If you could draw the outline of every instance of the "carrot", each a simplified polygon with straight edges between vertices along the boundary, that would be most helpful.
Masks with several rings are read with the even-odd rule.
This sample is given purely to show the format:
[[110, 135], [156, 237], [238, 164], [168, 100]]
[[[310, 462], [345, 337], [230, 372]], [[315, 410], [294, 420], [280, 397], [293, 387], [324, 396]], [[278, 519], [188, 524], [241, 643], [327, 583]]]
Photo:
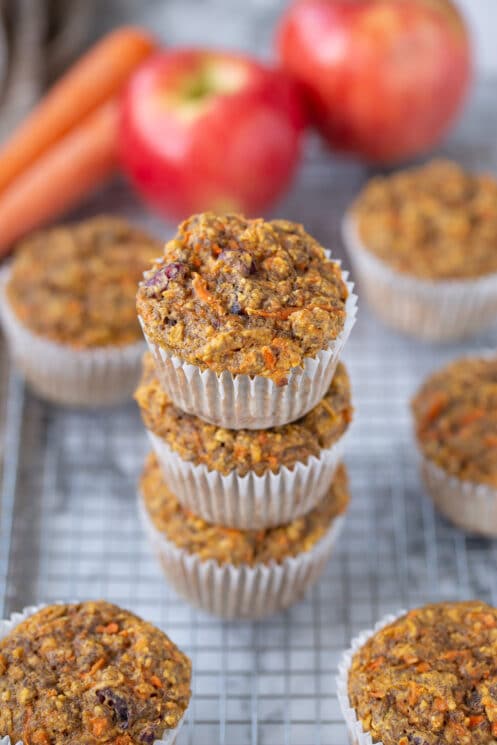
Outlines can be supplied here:
[[78, 125], [86, 117], [118, 93], [133, 70], [155, 50], [154, 40], [144, 31], [134, 28], [124, 27], [103, 38], [72, 67], [52, 88], [20, 126], [0, 149], [0, 194], [25, 170], [52, 146]]
[[161, 680], [156, 675], [152, 675], [150, 679], [152, 685], [157, 688], [161, 689], [163, 688], [163, 684]]
[[217, 300], [209, 291], [205, 280], [200, 274], [196, 273], [192, 281], [192, 286], [195, 293], [199, 300], [213, 307], [219, 314], [223, 314], [223, 309]]
[[448, 397], [446, 393], [440, 391], [434, 393], [430, 400], [423, 417], [423, 426], [426, 426], [432, 422], [440, 413], [444, 409], [448, 402]]
[[96, 717], [89, 720], [89, 722], [93, 736], [100, 738], [106, 733], [108, 728], [107, 723], [107, 719], [103, 717]]
[[92, 676], [93, 675], [100, 670], [106, 665], [106, 661], [105, 657], [101, 657], [97, 659], [97, 660], [92, 666], [88, 672], [88, 675]]
[[482, 715], [475, 715], [469, 717], [469, 728], [472, 729], [478, 726], [485, 721], [485, 717]]
[[419, 663], [416, 667], [416, 671], [420, 673], [428, 672], [430, 669], [430, 665], [425, 661]]
[[434, 707], [437, 711], [442, 712], [447, 710], [447, 705], [446, 701], [442, 698], [437, 696], [434, 700]]
[[385, 661], [385, 657], [382, 655], [379, 657], [375, 657], [375, 659], [370, 662], [366, 665], [366, 669], [369, 670], [376, 670], [380, 667], [382, 666]]
[[50, 745], [50, 740], [47, 734], [44, 730], [36, 730], [33, 734], [32, 740], [34, 745]]
[[418, 700], [421, 694], [421, 687], [417, 685], [413, 680], [408, 683], [408, 702], [409, 706], [414, 707]]
[[116, 102], [109, 102], [95, 112], [90, 117], [43, 156], [14, 183], [0, 198], [0, 257], [7, 252], [12, 243], [26, 233], [61, 215], [94, 188], [99, 185], [114, 172], [118, 162], [116, 137], [118, 112]]
[[274, 369], [276, 362], [276, 358], [273, 353], [269, 347], [264, 347], [262, 351], [264, 361], [266, 368], [270, 370]]
[[459, 419], [458, 423], [460, 427], [465, 427], [477, 421], [485, 416], [485, 411], [475, 408], [476, 409], [471, 409], [463, 414]]
[[99, 625], [96, 629], [98, 633], [106, 633], [111, 635], [116, 634], [119, 632], [119, 627], [117, 623], [115, 622], [111, 622], [105, 626]]

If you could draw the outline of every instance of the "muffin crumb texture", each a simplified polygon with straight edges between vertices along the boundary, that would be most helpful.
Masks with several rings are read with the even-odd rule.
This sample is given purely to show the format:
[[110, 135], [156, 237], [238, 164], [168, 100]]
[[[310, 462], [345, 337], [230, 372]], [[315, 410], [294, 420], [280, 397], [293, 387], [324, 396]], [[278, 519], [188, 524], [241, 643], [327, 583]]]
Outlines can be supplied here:
[[305, 357], [313, 357], [339, 335], [344, 326], [347, 289], [338, 264], [326, 258], [324, 250], [300, 225], [282, 220], [267, 222], [261, 219], [249, 220], [237, 215], [222, 216], [206, 213], [194, 216], [182, 223], [175, 238], [166, 244], [163, 258], [147, 273], [138, 291], [137, 306], [147, 337], [154, 343], [191, 364], [220, 373], [226, 370], [233, 374], [263, 375], [283, 385], [290, 370], [302, 364]]
[[381, 742], [385, 745], [491, 745], [497, 741], [497, 609], [478, 601], [457, 603], [440, 603], [413, 610], [376, 633], [358, 651], [353, 658], [348, 680], [349, 699], [365, 731], [370, 733], [374, 742]]
[[343, 364], [339, 363], [329, 390], [321, 402], [301, 419], [293, 423], [264, 430], [232, 430], [210, 424], [195, 416], [184, 413], [174, 405], [162, 388], [156, 375], [153, 357], [148, 353], [144, 356], [142, 380], [135, 394], [146, 427], [163, 440], [183, 459], [219, 472], [224, 475], [236, 470], [240, 477], [253, 470], [258, 476], [268, 471], [278, 472], [283, 465], [291, 469], [297, 462], [306, 462], [310, 456], [319, 456], [321, 449], [331, 447], [346, 430], [352, 418], [352, 409], [349, 377]]
[[182, 507], [167, 486], [154, 454], [150, 454], [147, 459], [140, 483], [141, 494], [148, 514], [157, 529], [170, 541], [180, 548], [205, 560], [213, 559], [221, 565], [225, 564], [254, 566], [259, 563], [282, 562], [287, 558], [308, 551], [325, 535], [333, 520], [347, 509], [349, 498], [347, 473], [343, 465], [338, 468], [331, 488], [320, 504], [306, 515], [286, 525], [257, 531], [242, 531], [208, 523]]
[[465, 358], [452, 363], [434, 374], [423, 384], [412, 403], [418, 441], [424, 455], [449, 474], [477, 484], [486, 484], [497, 488], [497, 357], [491, 358]]
[[9, 735], [13, 744], [21, 740], [27, 745], [94, 745], [107, 742], [116, 745], [151, 745], [168, 731], [176, 727], [188, 705], [190, 694], [190, 663], [164, 633], [130, 613], [103, 601], [51, 606], [34, 614], [10, 632], [0, 643], [0, 736]]
[[77, 224], [57, 227], [28, 236], [17, 248], [7, 289], [7, 297], [18, 319], [34, 333], [58, 343], [71, 345], [76, 348], [88, 348], [136, 343], [143, 337], [136, 317], [135, 298], [137, 285], [144, 271], [161, 252], [160, 244], [147, 234], [118, 218], [101, 216]]
[[430, 280], [475, 278], [497, 272], [497, 180], [490, 175], [469, 173], [452, 161], [436, 160], [421, 167], [400, 171], [391, 175], [372, 179], [366, 186], [355, 203], [353, 214], [357, 221], [360, 238], [366, 248], [397, 271]]

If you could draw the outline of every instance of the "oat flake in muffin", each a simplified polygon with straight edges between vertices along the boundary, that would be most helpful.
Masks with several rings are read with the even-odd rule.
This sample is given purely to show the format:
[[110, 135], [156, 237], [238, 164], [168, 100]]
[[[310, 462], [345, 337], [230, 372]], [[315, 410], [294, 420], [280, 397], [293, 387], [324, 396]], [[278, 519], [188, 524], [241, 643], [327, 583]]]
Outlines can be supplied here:
[[132, 614], [104, 601], [50, 606], [34, 614], [11, 631], [0, 643], [0, 736], [8, 735], [13, 743], [22, 740], [25, 745], [94, 745], [106, 743], [117, 745], [151, 745], [179, 723], [189, 703], [191, 666], [188, 659], [163, 632]]
[[357, 220], [359, 233], [363, 246], [397, 271], [428, 280], [467, 279], [497, 273], [497, 180], [489, 175], [471, 174], [455, 163], [443, 160], [435, 160], [421, 167], [400, 171], [388, 176], [377, 177], [368, 182], [354, 205], [352, 216]]
[[375, 633], [354, 655], [348, 677], [349, 701], [365, 731], [370, 733], [374, 743], [380, 741], [385, 745], [491, 745], [497, 741], [497, 609], [479, 601], [429, 605], [412, 611]]
[[160, 244], [149, 235], [118, 218], [101, 216], [77, 224], [56, 227], [29, 236], [17, 248], [6, 290], [8, 300], [19, 320], [34, 333], [51, 340], [77, 348], [90, 348], [108, 345], [125, 345], [138, 342], [142, 336], [136, 317], [135, 301], [136, 287], [145, 269], [161, 251]]
[[418, 441], [424, 455], [451, 475], [467, 481], [497, 487], [497, 356], [493, 358], [466, 358], [459, 360], [436, 372], [423, 384], [412, 403]]
[[254, 566], [259, 563], [281, 562], [286, 558], [308, 551], [325, 535], [334, 519], [346, 511], [349, 499], [347, 474], [344, 465], [338, 468], [332, 485], [327, 495], [314, 510], [286, 525], [259, 531], [243, 531], [210, 524], [180, 506], [176, 498], [168, 489], [154, 454], [149, 454], [140, 482], [140, 491], [147, 511], [156, 528], [170, 541], [178, 547], [205, 560], [214, 559], [221, 565], [225, 564]]
[[249, 220], [237, 215], [222, 216], [206, 213], [194, 216], [181, 224], [175, 238], [166, 244], [163, 258], [147, 273], [138, 291], [137, 306], [147, 336], [154, 343], [191, 364], [220, 373], [226, 370], [233, 374], [261, 375], [283, 385], [291, 368], [302, 365], [304, 357], [313, 357], [338, 337], [344, 326], [347, 290], [338, 264], [326, 258], [324, 249], [299, 225], [282, 220], [267, 222], [261, 219]]
[[144, 355], [142, 380], [135, 394], [146, 427], [165, 441], [183, 460], [205, 465], [209, 470], [215, 470], [225, 475], [235, 470], [242, 477], [250, 471], [260, 475], [270, 470], [276, 473], [282, 465], [291, 468], [298, 462], [304, 462], [311, 456], [319, 456], [321, 449], [331, 447], [347, 429], [352, 417], [352, 410], [349, 379], [345, 367], [339, 363], [331, 385], [324, 399], [304, 417], [294, 423], [264, 430], [230, 430], [210, 424], [197, 417], [183, 412], [175, 406], [161, 387], [155, 372], [154, 362], [151, 354]]

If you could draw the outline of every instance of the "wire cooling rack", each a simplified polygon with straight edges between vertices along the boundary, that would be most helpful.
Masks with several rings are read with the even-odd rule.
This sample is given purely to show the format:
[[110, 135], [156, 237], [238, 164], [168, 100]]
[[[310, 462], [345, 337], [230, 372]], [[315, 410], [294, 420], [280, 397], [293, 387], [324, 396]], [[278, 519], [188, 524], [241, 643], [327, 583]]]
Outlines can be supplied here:
[[[135, 487], [148, 444], [134, 404], [104, 413], [84, 413], [59, 409], [41, 402], [27, 392], [2, 355], [0, 362], [0, 445], [3, 455], [0, 537], [0, 597], [4, 615], [32, 603], [103, 597], [133, 610], [162, 627], [192, 657], [194, 673], [193, 698], [186, 725], [179, 739], [183, 745], [345, 745], [346, 737], [333, 685], [338, 660], [353, 635], [389, 612], [430, 601], [479, 597], [497, 605], [497, 542], [466, 537], [435, 514], [419, 483], [407, 401], [425, 374], [459, 354], [496, 346], [493, 333], [463, 346], [433, 347], [406, 340], [380, 327], [362, 303], [359, 320], [344, 355], [352, 377], [356, 413], [347, 459], [351, 480], [352, 502], [345, 531], [321, 581], [292, 609], [260, 623], [223, 623], [192, 609], [168, 589], [142, 535], [135, 505]], [[339, 218], [366, 174], [355, 165], [331, 162], [314, 142], [299, 182], [280, 212], [302, 222], [340, 255]], [[483, 87], [447, 152], [468, 165], [497, 168], [497, 154], [494, 137], [497, 112], [490, 88]], [[118, 186], [86, 207], [88, 212], [104, 209], [122, 212], [157, 229], [158, 225], [145, 217], [124, 187]]]

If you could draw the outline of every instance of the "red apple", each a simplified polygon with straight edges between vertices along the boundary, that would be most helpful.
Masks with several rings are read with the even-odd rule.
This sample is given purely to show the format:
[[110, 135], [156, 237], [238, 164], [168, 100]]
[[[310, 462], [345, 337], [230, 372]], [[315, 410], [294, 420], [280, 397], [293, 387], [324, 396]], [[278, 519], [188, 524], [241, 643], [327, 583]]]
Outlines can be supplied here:
[[301, 138], [305, 122], [300, 100], [293, 82], [285, 73], [267, 67], [251, 59], [227, 53], [201, 50], [164, 51], [144, 64], [131, 79], [123, 96], [120, 138], [120, 149], [123, 166], [136, 188], [151, 205], [169, 217], [180, 219], [190, 214], [211, 209], [218, 212], [238, 211], [251, 216], [265, 210], [287, 188], [299, 158]]
[[301, 83], [309, 101], [313, 120], [328, 142], [335, 148], [355, 153], [371, 161], [390, 162], [413, 156], [429, 149], [443, 136], [462, 104], [471, 78], [471, 47], [465, 23], [450, 0], [297, 0], [288, 10], [279, 27], [277, 42], [282, 64]]

